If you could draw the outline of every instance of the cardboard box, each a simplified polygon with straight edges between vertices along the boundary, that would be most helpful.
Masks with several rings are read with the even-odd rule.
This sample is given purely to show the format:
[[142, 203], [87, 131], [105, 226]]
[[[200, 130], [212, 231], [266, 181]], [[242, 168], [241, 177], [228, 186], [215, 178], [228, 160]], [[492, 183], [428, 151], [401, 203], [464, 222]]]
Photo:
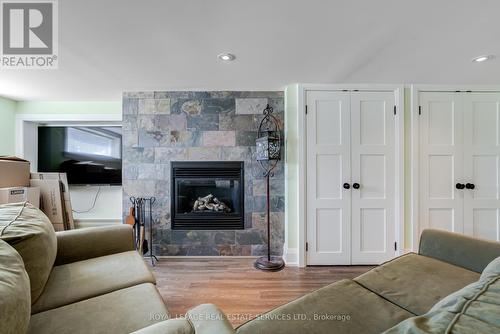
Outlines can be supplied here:
[[62, 194], [61, 183], [58, 179], [50, 180], [41, 180], [33, 179], [29, 181], [31, 186], [40, 188], [40, 208], [46, 215], [52, 223], [56, 231], [60, 231], [65, 230], [65, 213], [63, 209], [63, 201]]
[[64, 219], [65, 229], [74, 229], [74, 223], [73, 214], [70, 195], [67, 177], [66, 173], [51, 173], [45, 172], [47, 173], [31, 173], [31, 180], [59, 180], [61, 184], [60, 184], [62, 192], [63, 205]]
[[16, 157], [6, 156], [0, 156], [0, 188], [19, 187], [29, 187], [30, 183], [30, 165], [29, 161], [21, 159]]
[[28, 202], [38, 208], [40, 200], [40, 188], [36, 187], [12, 187], [8, 188], [0, 188], [0, 204], [15, 203], [24, 202]]

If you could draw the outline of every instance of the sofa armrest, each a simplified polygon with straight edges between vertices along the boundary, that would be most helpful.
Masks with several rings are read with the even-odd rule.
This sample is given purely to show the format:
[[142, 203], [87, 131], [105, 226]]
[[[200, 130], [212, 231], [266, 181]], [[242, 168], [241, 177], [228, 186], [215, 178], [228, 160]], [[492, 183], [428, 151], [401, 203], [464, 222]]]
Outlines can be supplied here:
[[455, 265], [480, 273], [490, 262], [500, 255], [500, 243], [491, 241], [474, 238], [460, 234], [439, 230], [427, 229], [422, 232], [420, 240], [419, 250], [419, 254], [430, 257]]
[[213, 304], [202, 304], [190, 310], [186, 313], [186, 318], [171, 319], [160, 322], [131, 333], [133, 334], [235, 334], [235, 331], [227, 319], [226, 315]]
[[102, 256], [128, 251], [134, 250], [133, 233], [132, 227], [128, 225], [117, 225], [115, 226], [93, 227], [64, 231], [56, 232], [57, 242], [57, 256], [54, 265], [60, 265]]
[[188, 320], [184, 319], [171, 319], [165, 320], [160, 322], [141, 329], [136, 331], [130, 334], [195, 334], [194, 330], [191, 324]]
[[234, 334], [235, 332], [232, 326], [229, 322], [226, 315], [219, 309], [215, 305], [211, 304], [201, 304], [187, 312], [187, 318], [190, 322], [194, 329], [196, 334]]

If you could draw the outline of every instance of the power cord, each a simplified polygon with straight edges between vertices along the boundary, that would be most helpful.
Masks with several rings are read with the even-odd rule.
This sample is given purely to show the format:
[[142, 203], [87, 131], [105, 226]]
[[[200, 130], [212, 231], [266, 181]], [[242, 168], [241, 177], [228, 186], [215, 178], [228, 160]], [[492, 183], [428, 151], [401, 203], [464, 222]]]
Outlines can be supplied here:
[[98, 186], [98, 189], [93, 200], [92, 205], [88, 210], [81, 211], [73, 210], [72, 211], [72, 212], [77, 213], [87, 213], [94, 209], [101, 190], [101, 186]]

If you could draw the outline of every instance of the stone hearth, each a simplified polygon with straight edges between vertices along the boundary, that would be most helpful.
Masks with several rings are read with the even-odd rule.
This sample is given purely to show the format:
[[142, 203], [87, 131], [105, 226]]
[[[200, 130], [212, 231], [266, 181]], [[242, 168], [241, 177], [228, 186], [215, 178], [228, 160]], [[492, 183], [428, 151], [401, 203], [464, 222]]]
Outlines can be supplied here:
[[[265, 181], [255, 160], [255, 141], [263, 110], [268, 102], [274, 108], [275, 114], [282, 122], [284, 117], [283, 92], [237, 92], [216, 91], [212, 92], [135, 92], [123, 93], [123, 167], [124, 215], [128, 212], [130, 196], [154, 196], [158, 199], [155, 208], [155, 251], [157, 255], [262, 255], [266, 252], [265, 241]], [[171, 230], [170, 205], [170, 161], [243, 161], [245, 166], [244, 230]], [[284, 165], [281, 161], [271, 182], [271, 218], [274, 254], [281, 254], [284, 240]]]

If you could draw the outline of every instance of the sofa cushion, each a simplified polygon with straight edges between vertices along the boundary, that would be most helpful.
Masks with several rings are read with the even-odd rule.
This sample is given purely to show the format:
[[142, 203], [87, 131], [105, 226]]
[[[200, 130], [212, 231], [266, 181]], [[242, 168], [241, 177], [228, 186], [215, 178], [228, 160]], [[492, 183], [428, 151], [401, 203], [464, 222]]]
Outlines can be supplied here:
[[413, 317], [406, 320], [385, 332], [387, 334], [399, 334], [403, 333], [424, 334], [452, 333], [457, 334], [474, 333], [478, 334], [485, 333], [500, 333], [500, 256], [494, 265], [485, 270], [479, 281], [475, 282], [456, 292], [448, 296], [433, 306], [429, 312], [421, 316]]
[[164, 320], [168, 319], [169, 315], [161, 297], [153, 284], [147, 283], [123, 289], [68, 305], [32, 315], [29, 327], [28, 333], [45, 334], [57, 333], [62, 334], [91, 334], [112, 334], [130, 333]]
[[342, 280], [315, 291], [287, 304], [283, 305], [244, 324], [237, 329], [237, 334], [301, 334], [305, 333], [312, 334], [333, 334], [337, 333], [348, 334], [362, 334], [379, 333], [412, 316], [412, 314], [380, 297], [351, 280]]
[[234, 334], [235, 332], [232, 326], [227, 317], [218, 307], [213, 304], [201, 304], [189, 310], [186, 314], [187, 317], [194, 329], [195, 333], [200, 334]]
[[146, 283], [156, 283], [155, 279], [142, 258], [136, 251], [129, 251], [105, 256], [54, 267], [50, 275], [44, 290], [39, 298], [32, 307], [32, 313], [37, 313], [107, 293], [135, 285]]
[[28, 203], [16, 203], [10, 204], [0, 205], [0, 238], [13, 246], [23, 259], [26, 270], [30, 279], [31, 293], [31, 299], [32, 303], [37, 300], [42, 292], [50, 273], [55, 260], [57, 248], [55, 232], [51, 223], [44, 213], [35, 207]]
[[[194, 329], [191, 324], [187, 319], [183, 319], [179, 318], [180, 319], [172, 319], [160, 322], [131, 333], [132, 334], [195, 334]], [[218, 334], [217, 332], [213, 334]]]
[[234, 334], [235, 332], [226, 315], [218, 308], [212, 304], [201, 304], [190, 310], [186, 313], [185, 318], [173, 319], [167, 320], [147, 327], [133, 333], [131, 334], [195, 334]]
[[482, 279], [491, 276], [500, 275], [500, 256], [488, 264], [482, 273], [480, 278]]
[[0, 321], [1, 332], [6, 334], [25, 333], [28, 327], [30, 316], [30, 309], [31, 303], [29, 279], [21, 257], [11, 246], [0, 239]]
[[383, 264], [356, 278], [355, 281], [384, 298], [416, 315], [420, 315], [425, 313], [439, 300], [473, 282], [478, 280], [480, 275], [475, 272], [431, 258], [411, 253], [410, 253]]

